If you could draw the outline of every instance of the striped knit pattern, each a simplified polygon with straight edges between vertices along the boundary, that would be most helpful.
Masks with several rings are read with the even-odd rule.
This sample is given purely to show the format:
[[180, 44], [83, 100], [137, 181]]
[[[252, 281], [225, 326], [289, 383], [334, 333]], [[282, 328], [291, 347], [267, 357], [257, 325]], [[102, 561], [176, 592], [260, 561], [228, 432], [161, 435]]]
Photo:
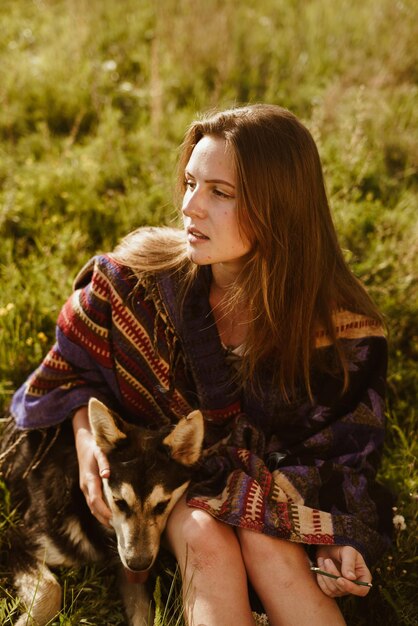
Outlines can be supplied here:
[[178, 389], [168, 395], [170, 350], [171, 346], [167, 345], [167, 319], [162, 309], [157, 309], [155, 302], [145, 298], [144, 288], [138, 285], [136, 279], [127, 275], [109, 255], [96, 258], [90, 283], [76, 290], [64, 306], [58, 319], [58, 331], [65, 339], [65, 346], [62, 342], [54, 346], [28, 381], [26, 393], [34, 397], [41, 397], [58, 387], [62, 390], [78, 389], [89, 384], [88, 370], [84, 366], [91, 366], [103, 373], [103, 380], [108, 373], [116, 377], [119, 403], [132, 415], [140, 415], [145, 423], [175, 421], [192, 409]]

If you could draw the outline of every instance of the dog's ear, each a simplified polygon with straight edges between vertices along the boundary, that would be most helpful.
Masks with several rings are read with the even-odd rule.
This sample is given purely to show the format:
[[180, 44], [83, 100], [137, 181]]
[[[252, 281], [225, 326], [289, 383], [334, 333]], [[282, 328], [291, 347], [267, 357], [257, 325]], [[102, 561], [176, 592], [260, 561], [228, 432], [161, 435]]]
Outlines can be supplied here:
[[113, 449], [118, 441], [126, 438], [126, 434], [120, 430], [116, 422], [115, 417], [107, 407], [101, 402], [95, 398], [91, 398], [89, 402], [88, 409], [89, 419], [95, 441], [101, 450], [106, 453]]
[[164, 439], [162, 443], [168, 447], [170, 456], [175, 460], [183, 465], [190, 466], [197, 462], [200, 457], [202, 448], [204, 433], [204, 422], [202, 413], [198, 410], [195, 410], [186, 417], [179, 420], [174, 428]]

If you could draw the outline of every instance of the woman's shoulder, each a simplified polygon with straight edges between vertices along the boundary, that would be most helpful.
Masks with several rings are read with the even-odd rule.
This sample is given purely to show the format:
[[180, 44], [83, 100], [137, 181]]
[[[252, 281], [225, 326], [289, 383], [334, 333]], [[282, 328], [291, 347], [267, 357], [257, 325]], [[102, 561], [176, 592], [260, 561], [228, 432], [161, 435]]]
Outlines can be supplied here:
[[[335, 339], [360, 339], [368, 337], [378, 337], [385, 338], [386, 334], [382, 322], [378, 319], [370, 317], [366, 315], [342, 308], [334, 310], [331, 317]], [[333, 344], [333, 339], [327, 329], [322, 325], [318, 325], [315, 334], [315, 347], [318, 348], [327, 346]]]
[[164, 227], [142, 227], [132, 232], [122, 239], [113, 251], [96, 255], [88, 260], [77, 274], [73, 282], [73, 289], [75, 290], [83, 287], [93, 280], [102, 277], [111, 282], [131, 280], [137, 283], [139, 276], [145, 276], [172, 268], [185, 261], [185, 239], [184, 232], [179, 229]]
[[81, 268], [76, 275], [73, 281], [73, 290], [75, 291], [84, 287], [93, 282], [104, 281], [111, 283], [120, 279], [129, 272], [128, 268], [125, 268], [112, 258], [111, 254], [103, 253], [91, 257]]

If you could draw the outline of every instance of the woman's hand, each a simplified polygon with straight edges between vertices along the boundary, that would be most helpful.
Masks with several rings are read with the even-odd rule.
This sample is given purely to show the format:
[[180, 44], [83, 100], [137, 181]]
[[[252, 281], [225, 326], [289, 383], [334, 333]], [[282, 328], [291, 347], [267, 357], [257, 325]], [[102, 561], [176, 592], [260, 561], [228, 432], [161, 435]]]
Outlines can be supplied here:
[[110, 474], [109, 465], [106, 456], [97, 445], [91, 432], [88, 416], [87, 407], [83, 407], [74, 414], [73, 421], [73, 427], [77, 454], [79, 466], [80, 487], [86, 499], [89, 508], [92, 514], [104, 525], [110, 526], [111, 512], [103, 499], [102, 484], [101, 478], [108, 478]]
[[367, 595], [370, 591], [370, 587], [359, 585], [349, 581], [355, 580], [370, 583], [372, 579], [371, 574], [362, 556], [357, 550], [350, 546], [320, 546], [317, 550], [317, 564], [319, 568], [327, 572], [341, 577], [336, 580], [317, 573], [317, 578], [318, 584], [323, 592], [330, 597], [337, 597], [350, 594], [361, 596]]

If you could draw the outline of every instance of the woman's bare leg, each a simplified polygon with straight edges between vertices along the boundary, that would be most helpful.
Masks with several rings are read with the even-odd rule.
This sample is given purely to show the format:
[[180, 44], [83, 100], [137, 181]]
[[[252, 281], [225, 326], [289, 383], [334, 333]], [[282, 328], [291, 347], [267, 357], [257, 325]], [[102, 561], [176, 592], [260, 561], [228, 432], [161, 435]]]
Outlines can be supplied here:
[[216, 520], [204, 511], [188, 507], [183, 499], [176, 506], [170, 516], [166, 530], [168, 545], [179, 563], [183, 581], [183, 598], [185, 618], [189, 626], [254, 626], [248, 595], [247, 578], [240, 548], [234, 529]]
[[307, 556], [302, 546], [291, 542], [271, 537], [258, 533], [239, 528], [237, 533], [241, 548], [246, 570], [249, 578], [264, 607], [269, 619], [270, 626], [324, 626], [324, 624], [335, 626], [345, 626], [346, 623], [334, 599], [327, 596], [322, 592], [310, 570]]

